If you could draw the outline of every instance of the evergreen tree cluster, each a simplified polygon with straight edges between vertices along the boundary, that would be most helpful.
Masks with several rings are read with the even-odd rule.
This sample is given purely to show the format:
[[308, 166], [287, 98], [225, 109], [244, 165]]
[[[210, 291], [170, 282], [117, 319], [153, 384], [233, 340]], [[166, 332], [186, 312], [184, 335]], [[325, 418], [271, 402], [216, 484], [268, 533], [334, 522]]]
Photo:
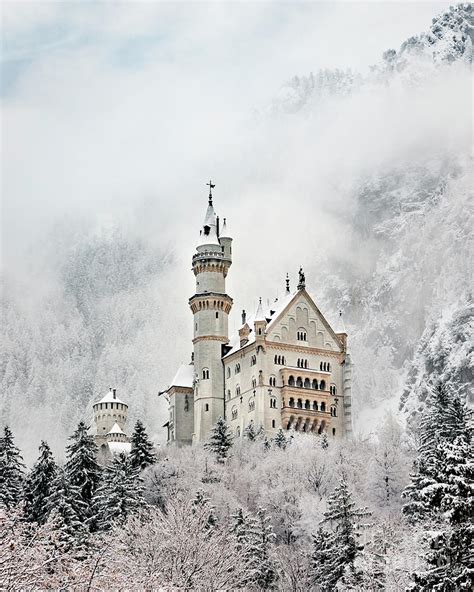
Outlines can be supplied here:
[[108, 466], [103, 467], [97, 463], [97, 447], [87, 425], [83, 422], [79, 423], [66, 448], [66, 461], [63, 467], [58, 466], [47, 442], [42, 440], [39, 450], [39, 456], [30, 472], [25, 475], [25, 469], [19, 449], [15, 446], [13, 435], [9, 427], [5, 427], [3, 436], [0, 440], [0, 507], [8, 511], [20, 511], [24, 521], [40, 526], [47, 524], [58, 534], [57, 541], [65, 549], [78, 548], [83, 544], [90, 532], [108, 530], [117, 524], [123, 523], [129, 516], [144, 507], [143, 485], [140, 472], [156, 461], [155, 451], [142, 423], [137, 421], [131, 440], [131, 455], [121, 454], [113, 458]]

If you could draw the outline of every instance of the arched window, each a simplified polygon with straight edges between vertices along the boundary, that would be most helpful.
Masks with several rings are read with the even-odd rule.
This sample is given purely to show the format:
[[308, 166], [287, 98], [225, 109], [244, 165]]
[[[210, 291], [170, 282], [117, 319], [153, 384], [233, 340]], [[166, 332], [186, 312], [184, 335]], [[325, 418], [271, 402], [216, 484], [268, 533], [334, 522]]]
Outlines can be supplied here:
[[239, 437], [240, 437], [241, 433], [240, 427], [239, 425], [236, 429], [236, 436]]
[[255, 408], [255, 399], [253, 398], [249, 400], [249, 411], [253, 411]]
[[311, 382], [309, 378], [305, 378], [304, 383], [304, 388], [309, 388], [307, 389], [311, 388]]
[[314, 401], [313, 404], [313, 411], [318, 411], [318, 405], [317, 401]]
[[276, 398], [272, 397], [271, 399], [270, 397], [270, 408], [272, 408], [276, 409], [277, 407], [276, 402]]
[[276, 378], [274, 376], [270, 376], [269, 382], [270, 386], [271, 386], [275, 387], [276, 385]]
[[316, 379], [313, 379], [312, 384], [312, 388], [317, 390], [318, 388], [318, 383]]
[[186, 413], [189, 409], [189, 399], [187, 394], [185, 395], [184, 404], [184, 410]]
[[209, 410], [209, 404], [206, 403], [205, 406], [205, 411], [208, 412]]
[[324, 363], [320, 362], [320, 371], [324, 370], [323, 369], [323, 364]]
[[231, 396], [231, 392], [228, 388], [227, 393], [227, 400], [230, 400]]
[[326, 384], [324, 380], [321, 380], [320, 385], [320, 390], [324, 391], [326, 388]]
[[238, 411], [236, 406], [234, 406], [233, 408], [232, 406], [231, 415], [233, 420], [237, 418], [238, 414]]
[[294, 399], [292, 396], [289, 400], [289, 407], [294, 407], [295, 405]]
[[257, 385], [257, 381], [255, 377], [253, 377], [251, 382], [252, 384], [252, 388], [255, 389]]
[[305, 402], [305, 409], [310, 410], [311, 407], [310, 402], [311, 401], [307, 400]]
[[303, 406], [302, 399], [298, 399], [297, 402], [297, 407], [301, 409], [303, 408]]
[[285, 358], [283, 355], [282, 360], [282, 364], [285, 365], [286, 361], [285, 363]]
[[336, 434], [336, 428], [332, 428], [332, 435], [335, 436]]
[[297, 333], [297, 340], [302, 341], [306, 341], [307, 339], [307, 334], [305, 329], [299, 329]]
[[236, 396], [240, 396], [241, 392], [240, 386], [237, 386], [236, 389]]
[[297, 377], [296, 384], [296, 386], [302, 388], [303, 386], [303, 382], [301, 377]]
[[293, 375], [290, 375], [288, 381], [288, 385], [290, 386], [294, 386], [295, 384], [295, 380]]
[[210, 373], [209, 369], [205, 368], [204, 368], [202, 372], [202, 377], [204, 380], [209, 379], [210, 375]]
[[275, 421], [273, 418], [272, 423], [272, 428], [273, 428], [277, 427], [275, 425]]
[[308, 368], [308, 361], [306, 358], [304, 367], [307, 368]]
[[216, 315], [216, 319], [219, 318], [219, 313], [217, 312], [214, 314]]
[[277, 355], [275, 355], [274, 358], [274, 363], [277, 364]]
[[326, 412], [326, 406], [324, 400], [322, 403], [321, 401], [320, 407], [320, 411], [322, 412]]
[[250, 363], [251, 366], [255, 365], [257, 361], [257, 359], [255, 355], [252, 355]]
[[229, 367], [227, 367], [227, 378], [230, 378], [231, 376], [231, 368]]
[[241, 369], [240, 363], [237, 363], [235, 367], [235, 374], [240, 373]]

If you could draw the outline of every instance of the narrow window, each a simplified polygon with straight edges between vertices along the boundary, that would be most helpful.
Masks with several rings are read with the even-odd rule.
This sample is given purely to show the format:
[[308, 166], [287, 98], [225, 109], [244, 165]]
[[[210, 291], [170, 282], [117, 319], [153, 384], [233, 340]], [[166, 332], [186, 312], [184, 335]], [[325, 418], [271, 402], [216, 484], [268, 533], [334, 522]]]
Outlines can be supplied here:
[[332, 433], [334, 437], [336, 434], [336, 428], [332, 428]]
[[273, 418], [272, 423], [272, 428], [275, 428], [275, 421]]
[[206, 412], [209, 411], [209, 404], [205, 404], [205, 410]]
[[219, 314], [220, 313], [216, 312], [216, 319], [219, 318]]

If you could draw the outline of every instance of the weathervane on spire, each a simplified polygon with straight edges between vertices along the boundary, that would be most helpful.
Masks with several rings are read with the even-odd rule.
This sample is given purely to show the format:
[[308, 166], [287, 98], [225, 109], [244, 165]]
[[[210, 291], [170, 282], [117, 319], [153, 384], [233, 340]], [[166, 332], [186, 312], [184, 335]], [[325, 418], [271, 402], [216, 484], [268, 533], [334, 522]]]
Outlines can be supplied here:
[[212, 205], [212, 189], [215, 188], [215, 184], [212, 183], [212, 180], [211, 180], [205, 185], [208, 185], [210, 189], [209, 190], [209, 205]]

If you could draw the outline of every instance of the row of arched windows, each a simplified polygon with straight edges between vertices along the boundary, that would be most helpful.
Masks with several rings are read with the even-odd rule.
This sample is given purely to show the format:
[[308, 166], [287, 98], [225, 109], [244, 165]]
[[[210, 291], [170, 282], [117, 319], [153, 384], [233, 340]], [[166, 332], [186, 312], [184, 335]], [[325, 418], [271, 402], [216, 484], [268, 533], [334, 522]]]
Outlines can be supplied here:
[[306, 359], [300, 359], [300, 357], [297, 361], [297, 367], [302, 368], [308, 368], [308, 360]]
[[331, 385], [330, 388], [330, 392], [332, 395], [336, 395], [336, 387], [335, 385]]
[[322, 380], [318, 383], [317, 379], [313, 379], [312, 382], [308, 377], [303, 380], [300, 376], [295, 379], [294, 375], [290, 375], [288, 379], [288, 386], [295, 386], [299, 388], [304, 388], [318, 390], [326, 390], [326, 384], [324, 380]]
[[289, 400], [289, 407], [301, 409], [317, 411], [326, 412], [326, 404], [323, 400], [320, 404], [318, 409], [318, 404], [317, 400], [312, 403], [308, 400], [303, 403], [302, 399], [298, 398], [295, 404], [295, 400], [292, 396]]
[[224, 303], [223, 301], [219, 301], [213, 300], [213, 305], [207, 300], [205, 301], [199, 301], [198, 308], [199, 306], [199, 310], [212, 308], [215, 309], [223, 310], [224, 308]]
[[277, 402], [276, 398], [272, 397], [271, 399], [270, 397], [270, 408], [276, 409], [277, 407]]
[[325, 371], [329, 372], [330, 370], [330, 363], [326, 362], [320, 362], [320, 371]]
[[303, 329], [301, 329], [297, 331], [297, 340], [302, 341], [307, 341], [307, 334], [305, 330]]
[[274, 363], [278, 365], [285, 365], [286, 361], [284, 356], [276, 355], [275, 355], [274, 359]]
[[276, 377], [272, 376], [269, 378], [269, 382], [270, 386], [271, 386], [275, 387], [276, 385]]

